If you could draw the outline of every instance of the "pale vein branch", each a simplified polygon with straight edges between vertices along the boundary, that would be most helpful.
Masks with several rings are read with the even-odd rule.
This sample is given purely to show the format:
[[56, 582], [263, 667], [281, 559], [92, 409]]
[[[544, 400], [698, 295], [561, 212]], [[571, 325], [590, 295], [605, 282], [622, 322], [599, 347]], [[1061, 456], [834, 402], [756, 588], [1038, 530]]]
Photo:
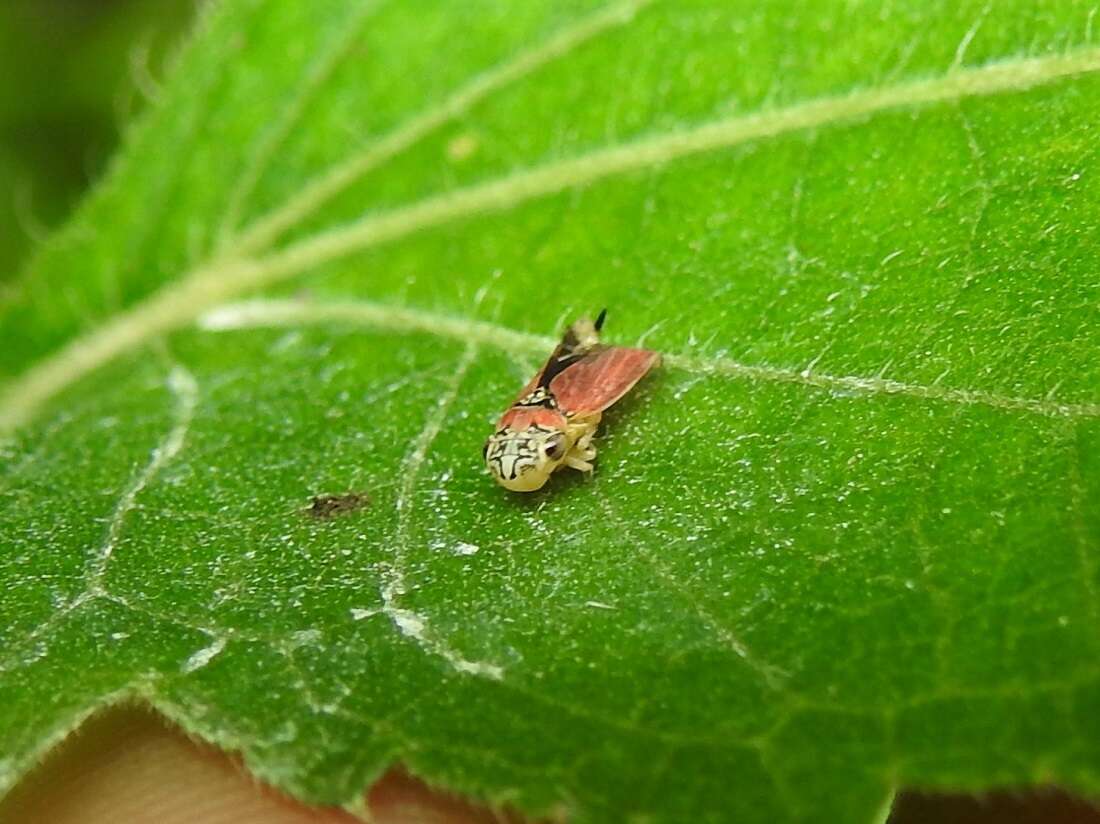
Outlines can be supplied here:
[[[149, 460], [123, 491], [111, 515], [103, 541], [87, 564], [82, 592], [52, 613], [50, 617], [18, 642], [17, 646], [23, 648], [46, 635], [77, 610], [94, 599], [105, 596], [103, 582], [127, 517], [134, 508], [139, 495], [165, 466], [175, 458], [182, 448], [192, 421], [198, 397], [197, 385], [192, 375], [181, 366], [175, 366], [169, 375], [167, 383], [175, 399], [173, 426], [150, 454]], [[23, 658], [18, 654], [12, 654], [0, 662], [0, 672], [10, 669]]]
[[176, 365], [168, 376], [168, 385], [176, 400], [174, 424], [166, 436], [151, 454], [149, 461], [121, 496], [110, 521], [106, 537], [97, 554], [93, 559], [87, 575], [88, 589], [92, 594], [98, 593], [128, 514], [133, 510], [137, 497], [151, 481], [181, 450], [192, 421], [198, 396], [198, 388], [193, 376], [181, 366]]
[[364, 24], [380, 6], [373, 0], [364, 0], [356, 6], [346, 20], [342, 21], [332, 39], [322, 47], [319, 55], [306, 71], [298, 89], [279, 115], [263, 133], [253, 148], [230, 194], [218, 236], [223, 248], [230, 246], [240, 248], [231, 236], [237, 227], [245, 204], [283, 143], [303, 116], [314, 97], [358, 41]]
[[[221, 302], [317, 268], [336, 259], [437, 226], [489, 212], [501, 212], [562, 191], [581, 188], [612, 177], [655, 168], [689, 156], [868, 117], [884, 111], [958, 100], [963, 98], [1020, 91], [1100, 69], [1100, 49], [1091, 48], [1064, 55], [1012, 59], [911, 82], [808, 101], [785, 108], [731, 117], [600, 149], [573, 158], [551, 162], [483, 183], [429, 198], [310, 235], [276, 253], [254, 260], [235, 259], [211, 261], [43, 360], [8, 385], [0, 398], [0, 430], [14, 428], [29, 419], [43, 402], [119, 354], [186, 323]], [[901, 390], [887, 381], [878, 388], [889, 392]], [[858, 389], [865, 379], [854, 379]]]
[[[556, 342], [553, 338], [520, 332], [492, 323], [419, 310], [360, 301], [314, 303], [292, 300], [256, 300], [217, 307], [200, 318], [200, 328], [212, 331], [338, 322], [349, 323], [400, 333], [419, 333], [495, 347], [511, 354], [526, 353], [536, 356], [545, 356]], [[723, 376], [763, 383], [784, 383], [814, 387], [841, 395], [895, 395], [966, 406], [980, 406], [1067, 419], [1100, 417], [1100, 404], [1069, 404], [1046, 398], [1028, 398], [1003, 395], [987, 391], [908, 383], [879, 376], [868, 377], [820, 373], [810, 369], [748, 364], [724, 357], [689, 356], [669, 353], [664, 355], [664, 365], [694, 374]]]
[[[676, 592], [701, 621], [711, 630], [720, 643], [733, 652], [761, 678], [770, 689], [779, 690], [788, 674], [779, 667], [761, 660], [754, 654], [736, 632], [721, 621], [706, 608], [697, 594], [692, 592], [676, 578], [661, 559], [649, 547], [644, 540], [631, 540], [631, 549], [643, 557], [657, 576], [671, 589]], [[619, 515], [606, 496], [599, 494], [597, 498], [609, 521], [614, 524], [619, 532], [630, 537], [633, 532], [628, 522]]]
[[432, 444], [446, 422], [448, 413], [457, 396], [463, 379], [477, 355], [477, 345], [469, 342], [448, 384], [439, 397], [401, 467], [402, 478], [396, 501], [397, 523], [393, 551], [393, 561], [386, 566], [381, 592], [383, 603], [382, 610], [401, 634], [412, 640], [427, 652], [442, 657], [458, 672], [500, 680], [503, 675], [502, 667], [492, 663], [467, 659], [438, 637], [431, 628], [428, 617], [401, 607], [401, 599], [406, 590], [405, 568], [411, 515], [413, 510], [415, 491], [420, 472]]
[[509, 85], [549, 63], [568, 54], [581, 45], [608, 29], [628, 22], [641, 7], [649, 4], [653, 0], [625, 0], [605, 7], [535, 46], [520, 52], [510, 60], [477, 76], [438, 105], [412, 117], [403, 124], [300, 188], [291, 199], [257, 220], [234, 240], [227, 251], [239, 256], [250, 255], [270, 246], [281, 234], [316, 211], [327, 202], [370, 172], [407, 149], [434, 131], [466, 112], [493, 93]]

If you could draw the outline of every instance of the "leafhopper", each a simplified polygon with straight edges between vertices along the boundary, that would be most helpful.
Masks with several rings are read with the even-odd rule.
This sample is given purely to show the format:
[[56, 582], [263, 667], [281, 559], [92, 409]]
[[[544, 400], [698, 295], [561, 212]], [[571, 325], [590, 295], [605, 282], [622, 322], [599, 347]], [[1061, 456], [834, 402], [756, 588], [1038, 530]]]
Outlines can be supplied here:
[[542, 369], [525, 387], [497, 423], [496, 430], [487, 440], [483, 452], [488, 471], [504, 487], [513, 491], [528, 492], [540, 489], [554, 471], [566, 467], [591, 473], [597, 450], [592, 441], [603, 412], [620, 399], [660, 361], [660, 354], [647, 350], [606, 345], [600, 342], [600, 333], [606, 314], [605, 308], [595, 320], [581, 318], [570, 326]]

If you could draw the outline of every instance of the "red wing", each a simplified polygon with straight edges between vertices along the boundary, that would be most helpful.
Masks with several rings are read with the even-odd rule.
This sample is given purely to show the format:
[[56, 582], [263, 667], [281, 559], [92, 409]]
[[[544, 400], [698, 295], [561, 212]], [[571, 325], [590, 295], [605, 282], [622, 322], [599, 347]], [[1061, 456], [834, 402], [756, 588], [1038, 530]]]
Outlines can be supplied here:
[[571, 414], [587, 414], [603, 411], [624, 396], [661, 358], [658, 353], [645, 350], [619, 347], [608, 347], [589, 354], [576, 363], [569, 366], [550, 381], [550, 390], [554, 395], [562, 411]]

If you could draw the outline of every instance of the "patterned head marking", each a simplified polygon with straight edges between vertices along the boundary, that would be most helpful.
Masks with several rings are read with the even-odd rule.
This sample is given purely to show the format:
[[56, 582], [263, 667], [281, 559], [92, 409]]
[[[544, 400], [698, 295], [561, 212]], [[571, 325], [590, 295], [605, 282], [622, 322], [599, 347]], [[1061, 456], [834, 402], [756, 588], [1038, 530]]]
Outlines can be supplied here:
[[520, 432], [506, 427], [491, 435], [485, 444], [484, 455], [488, 469], [499, 484], [512, 491], [533, 491], [542, 487], [552, 473], [564, 459], [570, 446], [565, 433], [559, 429], [533, 425]]

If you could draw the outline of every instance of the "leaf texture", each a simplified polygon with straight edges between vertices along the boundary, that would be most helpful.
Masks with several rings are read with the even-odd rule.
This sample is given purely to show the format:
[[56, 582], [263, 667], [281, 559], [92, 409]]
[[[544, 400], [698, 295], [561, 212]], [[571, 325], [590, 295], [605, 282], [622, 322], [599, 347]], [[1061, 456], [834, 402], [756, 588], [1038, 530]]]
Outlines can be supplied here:
[[[253, 772], [305, 799], [354, 805], [372, 779], [394, 761], [440, 785], [531, 813], [564, 813], [572, 820], [879, 821], [900, 785], [975, 790], [1055, 781], [1087, 794], [1100, 791], [1100, 750], [1090, 730], [1100, 712], [1100, 431], [1096, 139], [1100, 60], [1090, 7], [1075, 3], [919, 3], [563, 2], [396, 3], [379, 0], [225, 3], [207, 16], [167, 82], [163, 103], [135, 126], [112, 172], [0, 304], [0, 542], [0, 736], [4, 787], [96, 707], [136, 695], [202, 737], [242, 753]], [[608, 341], [662, 351], [665, 364], [606, 416], [594, 477], [557, 477], [544, 492], [521, 498], [494, 487], [478, 459], [493, 420], [547, 354], [564, 322], [606, 306]], [[318, 515], [315, 496], [351, 496], [357, 505]]]

